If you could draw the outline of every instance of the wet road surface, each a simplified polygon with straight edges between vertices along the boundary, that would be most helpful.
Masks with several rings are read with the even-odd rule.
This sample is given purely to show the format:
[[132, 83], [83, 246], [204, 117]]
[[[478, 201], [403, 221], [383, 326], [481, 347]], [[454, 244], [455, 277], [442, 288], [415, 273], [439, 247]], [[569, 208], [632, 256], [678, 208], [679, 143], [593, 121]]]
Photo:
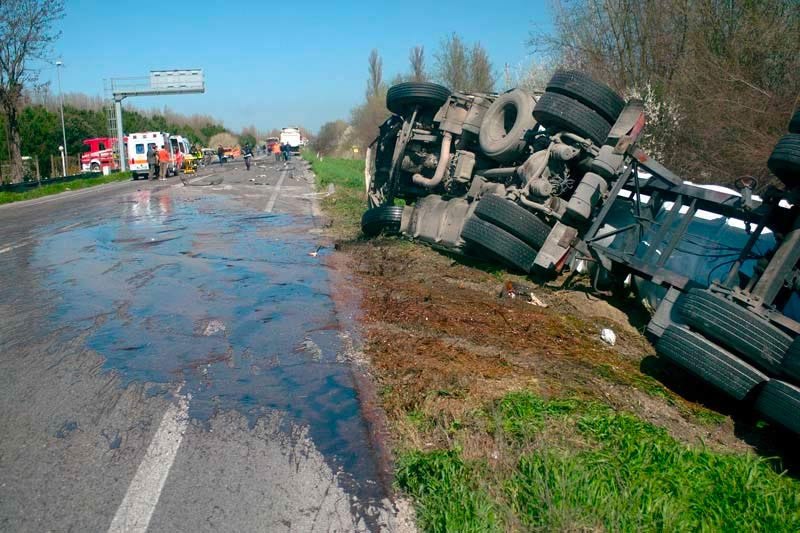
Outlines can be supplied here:
[[175, 177], [166, 182], [127, 182], [0, 208], [0, 455], [0, 531], [338, 531], [400, 529], [379, 477], [379, 468], [360, 406], [348, 355], [349, 338], [333, 300], [315, 209], [313, 178], [300, 160], [288, 166], [261, 161], [248, 173], [240, 164], [213, 166], [184, 187]]

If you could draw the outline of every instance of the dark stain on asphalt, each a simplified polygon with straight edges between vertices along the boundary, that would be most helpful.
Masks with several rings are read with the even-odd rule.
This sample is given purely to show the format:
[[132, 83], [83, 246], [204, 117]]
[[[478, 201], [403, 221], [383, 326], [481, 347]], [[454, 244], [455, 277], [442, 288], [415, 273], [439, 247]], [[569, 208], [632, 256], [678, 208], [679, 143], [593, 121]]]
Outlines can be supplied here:
[[55, 432], [54, 436], [61, 439], [65, 438], [74, 431], [78, 429], [78, 425], [76, 421], [67, 421]]
[[[311, 234], [297, 229], [313, 225], [308, 218], [278, 214], [241, 216], [241, 206], [232, 207], [222, 198], [173, 203], [170, 197], [140, 194], [136, 202], [119, 204], [121, 215], [43, 238], [33, 258], [47, 288], [59, 295], [51, 321], [68, 336], [77, 331], [89, 331], [87, 345], [105, 358], [104, 369], [117, 375], [122, 386], [144, 383], [147, 397], [167, 394], [182, 382], [180, 393], [189, 399], [189, 416], [202, 424], [222, 411], [235, 410], [247, 417], [252, 427], [260, 417], [276, 411], [287, 414], [287, 421], [308, 427], [310, 438], [335, 470], [349, 474], [355, 480], [376, 479], [376, 470], [349, 363], [341, 362], [339, 330], [334, 305], [329, 294], [327, 269], [308, 253], [318, 248]], [[366, 489], [361, 486], [361, 498], [381, 497]], [[58, 435], [67, 434], [72, 426], [63, 426]], [[167, 239], [158, 236], [173, 231]]]

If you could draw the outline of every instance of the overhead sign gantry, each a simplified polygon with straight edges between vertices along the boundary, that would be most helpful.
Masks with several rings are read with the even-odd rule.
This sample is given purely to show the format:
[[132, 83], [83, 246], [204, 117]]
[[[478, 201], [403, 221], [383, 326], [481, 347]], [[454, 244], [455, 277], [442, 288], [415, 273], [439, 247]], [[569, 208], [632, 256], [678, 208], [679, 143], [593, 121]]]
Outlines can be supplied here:
[[181, 70], [160, 70], [150, 71], [150, 76], [114, 78], [110, 80], [110, 91], [114, 100], [116, 129], [118, 139], [120, 170], [124, 171], [127, 167], [127, 163], [124, 150], [124, 131], [122, 117], [122, 100], [128, 97], [201, 93], [205, 93], [204, 74], [202, 69], [183, 69]]

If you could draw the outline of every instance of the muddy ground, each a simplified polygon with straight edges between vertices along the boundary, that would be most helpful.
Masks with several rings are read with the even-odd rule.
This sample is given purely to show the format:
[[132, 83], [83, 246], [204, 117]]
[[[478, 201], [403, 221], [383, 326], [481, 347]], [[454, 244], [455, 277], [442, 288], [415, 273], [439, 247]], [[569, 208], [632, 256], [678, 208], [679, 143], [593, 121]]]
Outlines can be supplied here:
[[[423, 245], [388, 237], [367, 240], [360, 236], [352, 218], [332, 221], [328, 231], [337, 239], [337, 252], [330, 257], [330, 264], [348, 286], [339, 293], [357, 313], [365, 358], [370, 362], [379, 402], [387, 415], [390, 447], [395, 451], [458, 448], [466, 460], [513, 461], [512, 457], [503, 458], [498, 443], [487, 426], [486, 408], [511, 391], [525, 390], [544, 398], [572, 398], [603, 403], [667, 429], [678, 441], [723, 452], [752, 450], [765, 457], [774, 457], [796, 475], [798, 463], [792, 436], [757, 419], [745, 405], [737, 404], [658, 356], [643, 332], [650, 315], [634, 296], [616, 299], [595, 294], [580, 275], [539, 284], [489, 265], [442, 253]], [[508, 282], [527, 284], [546, 308], [529, 303], [529, 298], [508, 298]], [[616, 344], [610, 347], [600, 339], [601, 329], [610, 327], [616, 334]]]

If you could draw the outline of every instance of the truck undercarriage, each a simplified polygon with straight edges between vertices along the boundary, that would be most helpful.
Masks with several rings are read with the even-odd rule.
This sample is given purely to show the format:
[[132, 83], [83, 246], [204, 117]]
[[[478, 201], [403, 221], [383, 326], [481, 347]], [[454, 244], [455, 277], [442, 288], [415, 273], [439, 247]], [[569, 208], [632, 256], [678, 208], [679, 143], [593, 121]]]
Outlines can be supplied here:
[[576, 72], [562, 71], [555, 74], [544, 93], [535, 97], [514, 89], [501, 95], [452, 93], [435, 84], [405, 83], [391, 88], [386, 103], [392, 113], [368, 151], [365, 176], [369, 207], [361, 220], [364, 234], [395, 233], [447, 250], [499, 261], [520, 272], [552, 275], [567, 271], [589, 270], [595, 290], [617, 290], [629, 284], [653, 296], [653, 316], [647, 327], [659, 354], [794, 432], [800, 433], [800, 290], [800, 132], [791, 131], [777, 145], [768, 165], [785, 186], [781, 189], [770, 187], [757, 198], [754, 178], [737, 179], [736, 190], [690, 184], [647, 156], [635, 143], [645, 125], [641, 102], [625, 102], [609, 89]]

